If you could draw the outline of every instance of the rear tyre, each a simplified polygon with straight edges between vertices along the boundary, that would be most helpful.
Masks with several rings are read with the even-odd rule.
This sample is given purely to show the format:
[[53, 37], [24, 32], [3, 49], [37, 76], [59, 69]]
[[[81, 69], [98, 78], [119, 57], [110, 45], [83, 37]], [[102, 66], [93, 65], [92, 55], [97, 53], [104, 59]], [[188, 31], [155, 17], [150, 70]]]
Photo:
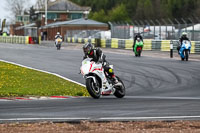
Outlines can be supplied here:
[[188, 61], [189, 55], [189, 51], [187, 50], [185, 50], [185, 57], [186, 61]]
[[122, 85], [120, 86], [116, 86], [115, 88], [116, 90], [114, 94], [117, 98], [123, 98], [125, 95], [125, 87], [122, 81], [119, 77], [116, 77], [118, 80]]
[[89, 78], [87, 79], [86, 80], [86, 87], [89, 93], [92, 97], [96, 99], [100, 98], [101, 94], [100, 86], [98, 80], [95, 81], [98, 83], [95, 84], [93, 80], [94, 79]]
[[60, 44], [57, 44], [56, 48], [57, 46], [57, 50], [60, 50], [61, 46]]
[[140, 58], [141, 54], [141, 51], [138, 51], [138, 55]]

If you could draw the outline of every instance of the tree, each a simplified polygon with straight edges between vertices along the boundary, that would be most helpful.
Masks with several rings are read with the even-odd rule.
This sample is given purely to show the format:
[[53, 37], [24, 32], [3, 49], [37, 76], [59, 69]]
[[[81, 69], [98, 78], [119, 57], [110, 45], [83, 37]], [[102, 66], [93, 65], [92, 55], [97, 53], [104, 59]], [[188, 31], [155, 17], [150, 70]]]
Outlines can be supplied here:
[[145, 0], [144, 5], [144, 10], [143, 8], [144, 12], [144, 15], [145, 19], [149, 19], [154, 18], [153, 8], [152, 3], [150, 0]]
[[[36, 9], [45, 9], [45, 4], [46, 0], [37, 0], [36, 5], [35, 4]], [[48, 5], [51, 1], [52, 0], [47, 0]]]
[[124, 4], [121, 4], [111, 10], [110, 12], [109, 10], [108, 17], [109, 15], [109, 19], [111, 22], [118, 21], [123, 21], [130, 22], [131, 21], [129, 17], [128, 13]]
[[23, 15], [25, 11], [27, 6], [29, 3], [27, 0], [6, 0], [6, 6], [5, 8], [8, 12], [9, 10], [11, 14], [9, 18], [9, 19], [14, 20], [15, 20], [16, 16], [19, 15]]
[[194, 15], [195, 17], [198, 16], [200, 17], [200, 1], [198, 0], [197, 0], [196, 4], [196, 8], [194, 12]]
[[135, 15], [134, 16], [135, 19], [144, 19], [145, 15], [144, 17], [144, 4], [145, 0], [139, 0], [137, 4], [136, 11]]
[[104, 11], [103, 9], [98, 12], [92, 13], [89, 15], [89, 19], [90, 18], [94, 20], [104, 22], [108, 22], [108, 18], [105, 16], [107, 16]]
[[30, 22], [32, 22], [36, 21], [38, 17], [36, 13], [35, 14], [35, 10], [33, 6], [29, 8], [31, 9], [29, 11], [30, 17]]
[[90, 6], [92, 9], [92, 13], [101, 11], [99, 10], [104, 10], [105, 14], [107, 14], [113, 9], [122, 4], [124, 4], [127, 14], [128, 12], [129, 19], [153, 19], [170, 18], [172, 19], [176, 17], [177, 18], [181, 18], [193, 16], [197, 16], [197, 14], [200, 18], [200, 0], [70, 0], [82, 6]]

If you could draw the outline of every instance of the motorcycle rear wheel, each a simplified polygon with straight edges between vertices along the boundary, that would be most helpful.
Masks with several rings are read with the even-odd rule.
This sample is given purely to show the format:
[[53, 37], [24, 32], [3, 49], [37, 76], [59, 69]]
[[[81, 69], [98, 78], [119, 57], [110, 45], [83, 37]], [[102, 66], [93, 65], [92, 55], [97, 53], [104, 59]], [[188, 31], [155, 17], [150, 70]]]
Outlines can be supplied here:
[[57, 50], [60, 50], [61, 46], [60, 44], [57, 44]]
[[96, 99], [100, 98], [101, 94], [101, 93], [100, 87], [97, 79], [96, 82], [98, 83], [95, 84], [93, 80], [94, 79], [89, 78], [87, 79], [86, 80], [86, 87], [90, 95], [95, 99]]
[[125, 87], [122, 81], [119, 77], [117, 77], [118, 81], [122, 84], [122, 86], [118, 86], [114, 87], [116, 88], [116, 90], [114, 94], [117, 98], [123, 98], [125, 95]]
[[141, 51], [138, 51], [138, 55], [140, 58], [141, 54]]

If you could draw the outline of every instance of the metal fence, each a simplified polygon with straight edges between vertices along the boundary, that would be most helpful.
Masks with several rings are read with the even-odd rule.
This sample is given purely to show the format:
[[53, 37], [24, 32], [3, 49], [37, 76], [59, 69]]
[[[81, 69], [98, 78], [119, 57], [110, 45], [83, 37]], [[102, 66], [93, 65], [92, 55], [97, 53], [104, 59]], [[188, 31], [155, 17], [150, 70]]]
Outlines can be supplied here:
[[80, 38], [90, 38], [88, 37], [96, 38], [100, 38], [100, 32], [102, 31], [98, 30], [68, 30], [66, 33], [65, 38], [69, 37]]
[[151, 20], [136, 20], [129, 24], [125, 22], [109, 22], [109, 24], [111, 28], [111, 37], [113, 38], [128, 39], [132, 39], [135, 35], [137, 33], [141, 33], [144, 39], [166, 40], [178, 39], [181, 35], [182, 32], [187, 32], [190, 39], [196, 41], [200, 41], [200, 19], [196, 17], [192, 18], [183, 19], [177, 19], [171, 20], [171, 19]]
[[109, 22], [111, 29], [111, 38], [116, 38], [125, 39], [129, 39], [131, 37], [131, 33], [133, 33], [133, 31], [131, 31], [131, 25], [130, 25], [127, 23], [118, 23], [120, 22], [116, 23], [118, 22], [112, 22], [114, 23]]

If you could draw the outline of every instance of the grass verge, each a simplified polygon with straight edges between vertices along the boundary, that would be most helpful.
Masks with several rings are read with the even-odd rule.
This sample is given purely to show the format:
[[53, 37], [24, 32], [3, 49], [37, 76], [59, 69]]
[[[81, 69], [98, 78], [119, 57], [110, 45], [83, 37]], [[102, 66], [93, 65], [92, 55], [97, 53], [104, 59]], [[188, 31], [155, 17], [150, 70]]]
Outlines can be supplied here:
[[55, 95], [80, 96], [89, 96], [88, 92], [87, 92], [86, 88], [71, 82], [65, 80], [56, 76], [49, 74], [33, 70], [17, 66], [18, 65], [13, 65], [8, 63], [0, 62], [0, 97], [16, 97], [21, 96], [19, 97], [28, 96], [51, 96]]

